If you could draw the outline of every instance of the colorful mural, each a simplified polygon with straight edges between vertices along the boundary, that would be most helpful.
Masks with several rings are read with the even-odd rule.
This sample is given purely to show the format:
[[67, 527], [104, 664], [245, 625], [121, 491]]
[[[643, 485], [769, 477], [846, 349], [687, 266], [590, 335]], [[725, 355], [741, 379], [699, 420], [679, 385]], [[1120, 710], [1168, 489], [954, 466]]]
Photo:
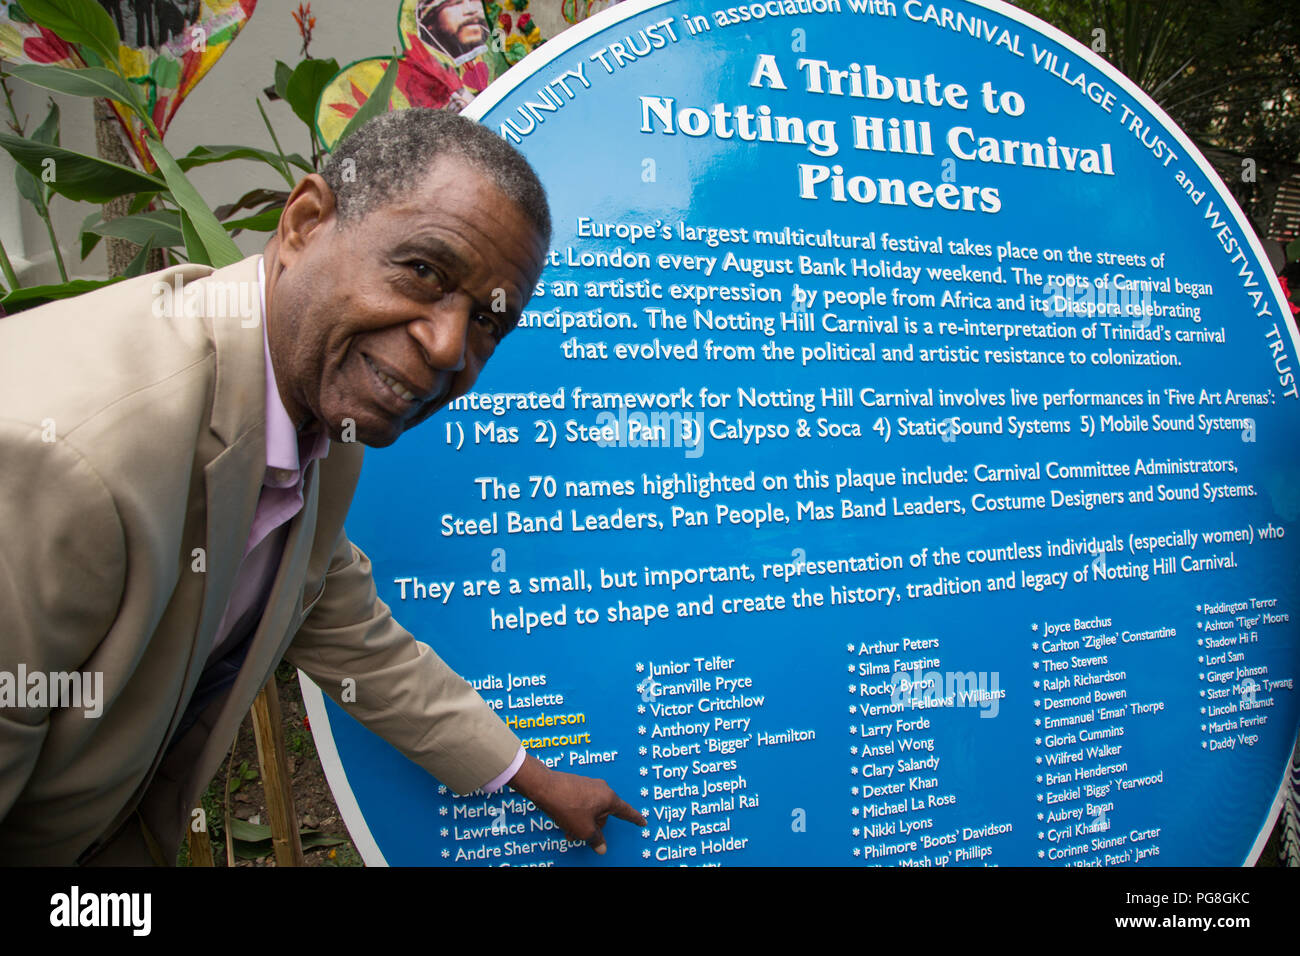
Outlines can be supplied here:
[[[462, 109], [493, 80], [559, 30], [610, 5], [608, 0], [567, 4], [563, 9], [563, 20], [556, 24], [538, 22], [529, 8], [529, 0], [504, 0], [484, 3], [479, 0], [401, 0], [397, 25], [401, 48], [398, 72], [389, 103], [391, 109], [418, 107]], [[378, 85], [392, 58], [380, 56], [359, 60], [344, 68], [324, 89], [317, 111], [317, 130], [322, 142], [331, 148], [354, 115]]]
[[[141, 88], [151, 118], [162, 135], [182, 102], [228, 48], [258, 6], [256, 0], [98, 0], [113, 18], [122, 38], [117, 64], [126, 78]], [[88, 65], [80, 54], [53, 33], [34, 24], [24, 11], [19, 0], [0, 0], [0, 59], [77, 68]], [[153, 166], [145, 146], [143, 124], [124, 107], [113, 105], [135, 155], [146, 169]]]

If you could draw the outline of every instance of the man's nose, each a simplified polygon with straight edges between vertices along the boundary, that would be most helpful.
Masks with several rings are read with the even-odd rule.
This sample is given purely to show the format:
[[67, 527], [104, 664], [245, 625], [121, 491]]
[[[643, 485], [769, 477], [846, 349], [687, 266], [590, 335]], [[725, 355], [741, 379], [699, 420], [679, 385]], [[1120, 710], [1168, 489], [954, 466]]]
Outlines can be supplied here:
[[455, 293], [441, 297], [426, 314], [410, 323], [410, 332], [420, 346], [430, 367], [437, 369], [458, 372], [464, 369], [472, 301], [465, 294]]

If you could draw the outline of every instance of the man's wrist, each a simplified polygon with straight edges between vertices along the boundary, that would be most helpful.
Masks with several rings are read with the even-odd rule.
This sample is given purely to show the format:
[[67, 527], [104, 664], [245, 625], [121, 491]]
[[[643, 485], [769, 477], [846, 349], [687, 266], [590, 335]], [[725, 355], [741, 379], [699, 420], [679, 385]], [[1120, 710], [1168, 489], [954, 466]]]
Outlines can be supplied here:
[[531, 754], [526, 754], [523, 762], [509, 782], [510, 787], [536, 803], [535, 795], [539, 794], [546, 788], [546, 781], [551, 771], [547, 766]]
[[515, 756], [504, 770], [485, 785], [482, 789], [488, 793], [495, 793], [504, 787], [518, 771], [526, 757], [526, 752], [522, 745], [518, 748]]

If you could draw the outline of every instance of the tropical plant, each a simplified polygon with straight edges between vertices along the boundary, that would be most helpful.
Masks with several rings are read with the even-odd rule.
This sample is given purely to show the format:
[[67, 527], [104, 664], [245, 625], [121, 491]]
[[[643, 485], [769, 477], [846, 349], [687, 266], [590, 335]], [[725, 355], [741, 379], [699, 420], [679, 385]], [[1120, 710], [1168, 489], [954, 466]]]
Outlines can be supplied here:
[[1104, 56], [1142, 88], [1190, 137], [1215, 166], [1244, 209], [1258, 219], [1277, 182], [1300, 170], [1300, 78], [1295, 65], [1300, 56], [1300, 15], [1294, 5], [1263, 0], [1027, 0], [1013, 0], [1019, 6], [1060, 28]]
[[[135, 193], [138, 212], [96, 229], [89, 223], [86, 232], [93, 236], [131, 232], [130, 238], [147, 246], [173, 245], [175, 232], [179, 232], [188, 260], [221, 267], [239, 260], [243, 255], [185, 175], [185, 169], [212, 158], [178, 162], [167, 150], [140, 93], [122, 74], [116, 53], [122, 42], [112, 18], [95, 0], [24, 0], [23, 10], [32, 20], [72, 46], [89, 66], [77, 68], [44, 64], [18, 64], [9, 66], [8, 74], [38, 87], [75, 96], [106, 98], [130, 110], [147, 132], [145, 144], [158, 172], [147, 172], [61, 147], [57, 134], [57, 111], [29, 138], [13, 132], [0, 133], [0, 144], [38, 187], [19, 190], [40, 210], [55, 193], [76, 201], [103, 203], [126, 193]], [[83, 291], [106, 282], [70, 284], [61, 265], [64, 285], [43, 290], [11, 288], [0, 303], [7, 311]], [[151, 201], [159, 208], [143, 211]], [[8, 276], [11, 286], [16, 286], [16, 277]]]
[[[146, 171], [64, 148], [58, 142], [58, 110], [52, 103], [49, 116], [30, 136], [26, 135], [4, 87], [11, 118], [9, 132], [0, 133], [0, 145], [15, 159], [18, 190], [46, 223], [63, 283], [22, 289], [1, 244], [0, 265], [8, 288], [0, 299], [0, 308], [9, 313], [59, 298], [75, 295], [143, 271], [151, 250], [166, 250], [172, 261], [186, 260], [220, 267], [244, 257], [230, 237], [242, 230], [269, 232], [277, 228], [280, 212], [299, 174], [316, 171], [323, 154], [314, 132], [314, 114], [322, 87], [339, 70], [336, 60], [307, 58], [294, 67], [277, 60], [273, 96], [284, 100], [307, 127], [312, 141], [312, 158], [285, 152], [260, 100], [256, 104], [274, 150], [236, 144], [197, 146], [181, 158], [170, 155], [136, 86], [127, 81], [114, 54], [121, 42], [112, 19], [95, 0], [23, 0], [23, 12], [36, 24], [69, 46], [87, 67], [27, 63], [10, 65], [0, 81], [9, 76], [58, 93], [106, 99], [127, 109], [146, 133], [142, 140], [156, 171]], [[133, 197], [128, 215], [108, 220], [99, 212], [89, 215], [81, 227], [81, 257], [86, 258], [102, 238], [120, 238], [142, 247], [123, 275], [104, 280], [69, 280], [47, 209], [53, 195], [101, 204], [122, 196]], [[252, 160], [269, 166], [285, 183], [286, 189], [258, 188], [212, 210], [185, 175], [196, 167], [235, 160]], [[307, 50], [314, 19], [302, 6], [295, 14]]]

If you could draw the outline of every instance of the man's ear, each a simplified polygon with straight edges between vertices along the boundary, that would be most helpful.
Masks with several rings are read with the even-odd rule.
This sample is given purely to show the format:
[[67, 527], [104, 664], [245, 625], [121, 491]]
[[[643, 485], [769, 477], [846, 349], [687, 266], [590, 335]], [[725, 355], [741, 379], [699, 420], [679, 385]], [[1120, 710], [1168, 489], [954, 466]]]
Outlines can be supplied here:
[[336, 210], [335, 200], [332, 191], [319, 174], [309, 174], [294, 187], [285, 205], [277, 230], [279, 245], [278, 257], [281, 263], [287, 265], [299, 254], [317, 231], [334, 218]]

